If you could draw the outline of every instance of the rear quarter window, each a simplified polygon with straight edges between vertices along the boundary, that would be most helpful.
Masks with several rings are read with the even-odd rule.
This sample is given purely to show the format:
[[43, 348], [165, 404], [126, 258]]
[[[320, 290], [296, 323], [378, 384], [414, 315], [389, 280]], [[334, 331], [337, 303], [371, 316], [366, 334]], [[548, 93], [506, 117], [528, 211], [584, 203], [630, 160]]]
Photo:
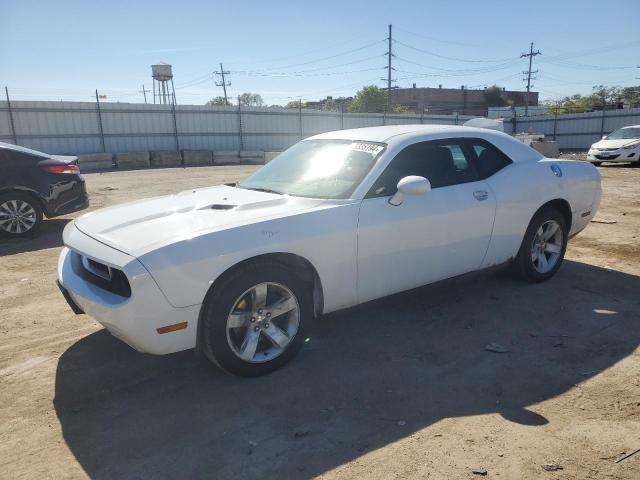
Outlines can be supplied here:
[[475, 162], [481, 178], [485, 179], [490, 177], [514, 162], [504, 153], [488, 141], [480, 139], [470, 139], [467, 141], [471, 150], [475, 156]]

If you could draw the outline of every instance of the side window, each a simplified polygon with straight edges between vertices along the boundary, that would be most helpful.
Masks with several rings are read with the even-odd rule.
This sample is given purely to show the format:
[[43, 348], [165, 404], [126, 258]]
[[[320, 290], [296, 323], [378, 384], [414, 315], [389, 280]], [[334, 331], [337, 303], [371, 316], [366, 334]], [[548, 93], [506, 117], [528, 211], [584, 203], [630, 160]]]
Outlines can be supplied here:
[[367, 195], [367, 198], [392, 195], [396, 193], [399, 180], [406, 176], [413, 175], [425, 177], [430, 181], [432, 188], [437, 188], [474, 181], [478, 179], [478, 174], [465, 151], [464, 145], [458, 140], [445, 140], [418, 143], [408, 146], [395, 157], [376, 181]]
[[476, 156], [476, 162], [481, 178], [488, 178], [499, 171], [513, 162], [502, 152], [488, 142], [478, 139], [469, 139], [471, 148]]

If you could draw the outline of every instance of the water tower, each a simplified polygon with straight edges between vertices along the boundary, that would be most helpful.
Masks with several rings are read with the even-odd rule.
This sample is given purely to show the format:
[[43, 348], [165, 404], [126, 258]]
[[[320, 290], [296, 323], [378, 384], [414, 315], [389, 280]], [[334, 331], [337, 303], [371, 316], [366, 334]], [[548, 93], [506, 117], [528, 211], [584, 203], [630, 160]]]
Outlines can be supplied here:
[[173, 83], [172, 66], [163, 62], [151, 66], [152, 70], [153, 85], [154, 105], [157, 97], [158, 103], [163, 104], [175, 104], [175, 93]]

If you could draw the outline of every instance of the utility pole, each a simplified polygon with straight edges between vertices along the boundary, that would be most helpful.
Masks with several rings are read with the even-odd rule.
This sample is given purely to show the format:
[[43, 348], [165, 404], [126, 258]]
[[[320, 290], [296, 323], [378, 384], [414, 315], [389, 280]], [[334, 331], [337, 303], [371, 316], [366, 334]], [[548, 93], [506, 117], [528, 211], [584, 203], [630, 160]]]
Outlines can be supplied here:
[[143, 93], [144, 97], [145, 104], [147, 104], [147, 98], [146, 93], [149, 92], [150, 92], [150, 90], [146, 90], [144, 84], [142, 84], [142, 90], [137, 93]]
[[392, 82], [396, 81], [392, 77], [392, 71], [395, 70], [392, 66], [392, 57], [394, 56], [392, 52], [392, 26], [393, 25], [389, 24], [388, 29], [388, 50], [386, 55], [388, 56], [388, 63], [386, 67], [387, 71], [387, 79], [382, 78], [381, 80], [387, 82], [387, 106], [386, 108], [387, 112], [391, 112], [391, 90], [397, 87], [392, 87]]
[[532, 73], [534, 74], [538, 72], [537, 70], [532, 72], [532, 60], [534, 56], [541, 55], [541, 53], [538, 49], [535, 53], [533, 50], [533, 42], [531, 42], [530, 47], [530, 52], [526, 54], [522, 53], [520, 58], [524, 58], [529, 57], [529, 65], [528, 72], [522, 72], [527, 74], [527, 90], [525, 100], [525, 117], [528, 116], [529, 102], [530, 98], [531, 78]]
[[388, 64], [387, 71], [388, 69], [387, 82], [387, 111], [390, 112], [391, 110], [391, 90], [392, 58], [392, 26], [393, 25], [389, 24], [388, 43]]
[[225, 104], [227, 106], [229, 105], [227, 95], [226, 87], [231, 85], [231, 83], [226, 81], [224, 76], [230, 74], [230, 72], [223, 69], [223, 66], [221, 62], [220, 65], [220, 71], [218, 72], [219, 71], [213, 72], [217, 75], [221, 75], [222, 81], [220, 82], [215, 82], [216, 87], [217, 86], [222, 86], [224, 94]]
[[97, 89], [95, 91], [96, 104], [97, 108], [97, 116], [100, 134], [102, 150], [104, 152], [106, 152], [105, 138], [103, 125], [101, 113], [100, 102], [99, 100], [100, 96]]

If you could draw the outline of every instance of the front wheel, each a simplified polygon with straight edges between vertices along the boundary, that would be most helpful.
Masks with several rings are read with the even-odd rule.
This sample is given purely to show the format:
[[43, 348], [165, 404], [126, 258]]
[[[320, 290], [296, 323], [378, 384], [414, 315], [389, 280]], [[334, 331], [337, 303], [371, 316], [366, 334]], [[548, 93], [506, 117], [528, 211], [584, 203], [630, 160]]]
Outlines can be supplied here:
[[560, 267], [565, 254], [568, 238], [568, 230], [566, 222], [562, 214], [553, 208], [544, 208], [533, 217], [525, 234], [522, 244], [515, 261], [516, 272], [524, 279], [531, 282], [539, 282], [547, 280], [553, 276]]
[[235, 375], [251, 377], [266, 374], [280, 367], [293, 358], [303, 345], [307, 328], [313, 317], [311, 287], [292, 270], [278, 264], [261, 262], [242, 267], [228, 277], [207, 295], [201, 319], [203, 323], [201, 345], [206, 356], [223, 369]]
[[601, 166], [602, 162], [600, 161], [596, 161], [598, 162], [591, 162], [594, 166], [599, 167], [597, 166]]

